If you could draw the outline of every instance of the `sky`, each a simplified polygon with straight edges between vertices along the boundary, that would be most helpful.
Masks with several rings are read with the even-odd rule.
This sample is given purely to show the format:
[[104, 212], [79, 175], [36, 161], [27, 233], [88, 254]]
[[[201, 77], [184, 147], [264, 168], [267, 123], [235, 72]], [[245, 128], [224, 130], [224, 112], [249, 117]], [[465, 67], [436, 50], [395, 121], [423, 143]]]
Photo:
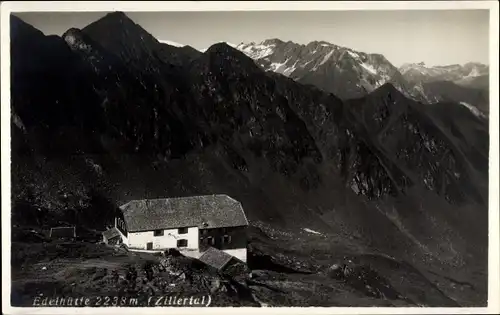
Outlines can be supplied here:
[[[381, 53], [397, 67], [405, 63], [423, 62], [430, 66], [436, 65], [463, 64], [469, 62], [480, 62], [489, 65], [489, 12], [485, 10], [408, 10], [406, 11], [334, 11], [244, 12], [125, 12], [129, 17], [158, 39], [171, 41], [192, 46], [197, 49], [205, 49], [215, 43], [224, 41], [235, 44], [261, 41], [272, 38], [304, 44], [314, 41], [324, 41], [368, 53]], [[47, 35], [61, 35], [71, 27], [82, 28], [105, 15], [105, 12], [37, 12], [15, 14]]]

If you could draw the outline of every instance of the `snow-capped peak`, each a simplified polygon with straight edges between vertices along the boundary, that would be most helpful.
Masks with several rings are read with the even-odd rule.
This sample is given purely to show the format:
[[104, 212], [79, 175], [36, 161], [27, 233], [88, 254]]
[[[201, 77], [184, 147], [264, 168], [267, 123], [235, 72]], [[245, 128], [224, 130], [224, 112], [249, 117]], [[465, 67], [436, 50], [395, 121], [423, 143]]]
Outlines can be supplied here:
[[253, 42], [247, 44], [243, 43], [240, 44], [235, 47], [236, 48], [244, 53], [251, 58], [255, 60], [261, 59], [274, 53], [274, 49], [276, 45], [272, 43], [268, 43], [267, 41], [260, 42], [262, 43], [257, 44]]
[[[252, 42], [239, 44], [237, 48], [248, 56], [253, 59], [267, 71], [271, 71], [285, 75], [298, 80], [305, 76], [315, 72], [314, 76], [329, 76], [333, 71], [337, 71], [345, 75], [354, 71], [359, 78], [359, 82], [351, 82], [357, 86], [353, 89], [366, 90], [370, 91], [391, 80], [392, 76], [397, 72], [397, 68], [379, 54], [367, 54], [363, 52], [359, 52], [349, 48], [340, 46], [324, 41], [313, 41], [305, 45], [300, 44], [289, 41], [286, 42], [278, 39], [269, 39], [258, 43]], [[326, 72], [320, 69], [328, 69]]]

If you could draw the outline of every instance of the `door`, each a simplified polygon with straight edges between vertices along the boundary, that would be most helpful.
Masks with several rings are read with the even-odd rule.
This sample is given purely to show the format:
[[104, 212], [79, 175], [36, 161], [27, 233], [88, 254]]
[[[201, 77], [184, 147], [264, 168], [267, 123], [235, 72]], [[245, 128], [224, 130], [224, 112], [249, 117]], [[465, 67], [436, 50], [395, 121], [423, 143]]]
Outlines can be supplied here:
[[153, 242], [148, 242], [146, 245], [147, 249], [146, 247], [147, 250], [152, 250], [153, 248]]

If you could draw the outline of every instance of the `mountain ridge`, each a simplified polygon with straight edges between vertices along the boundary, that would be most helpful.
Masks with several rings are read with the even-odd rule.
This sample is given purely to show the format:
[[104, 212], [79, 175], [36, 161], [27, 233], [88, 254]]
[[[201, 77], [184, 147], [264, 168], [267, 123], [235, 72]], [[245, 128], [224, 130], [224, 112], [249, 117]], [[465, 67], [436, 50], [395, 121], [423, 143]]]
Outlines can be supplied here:
[[[411, 88], [403, 79], [396, 68], [382, 54], [368, 54], [356, 51], [350, 48], [340, 46], [322, 41], [313, 41], [307, 44], [297, 44], [290, 41], [286, 42], [270, 39], [257, 44], [241, 44], [237, 47], [260, 64], [264, 69], [274, 71], [293, 78], [299, 82], [309, 84], [314, 84], [327, 91], [338, 95], [342, 98], [353, 98], [364, 95], [387, 82], [391, 82], [395, 85], [404, 93], [423, 100], [424, 96], [415, 88]], [[338, 81], [345, 81], [350, 82], [347, 86], [335, 87], [332, 77], [339, 77]], [[313, 74], [321, 71], [321, 75]], [[352, 90], [346, 94], [344, 90]], [[333, 86], [327, 82], [333, 82]]]
[[400, 67], [400, 71], [407, 80], [413, 82], [418, 82], [429, 83], [437, 81], [449, 81], [465, 87], [479, 87], [485, 90], [488, 90], [488, 84], [484, 83], [480, 85], [474, 84], [483, 77], [489, 77], [489, 66], [481, 63], [473, 62], [469, 62], [462, 65], [457, 64], [447, 65], [443, 65], [428, 67], [423, 62], [416, 64], [405, 64]]
[[[255, 60], [265, 71], [273, 71], [292, 78], [301, 83], [314, 85], [325, 91], [333, 93], [344, 99], [358, 98], [369, 93], [389, 81], [408, 97], [426, 103], [433, 103], [450, 100], [472, 104], [486, 114], [489, 102], [485, 102], [484, 97], [466, 96], [469, 88], [480, 88], [487, 91], [487, 79], [483, 76], [488, 67], [477, 63], [468, 63], [463, 66], [449, 66], [435, 67], [439, 73], [454, 73], [453, 77], [441, 77], [458, 85], [442, 92], [434, 87], [440, 79], [430, 80], [428, 75], [420, 73], [413, 75], [416, 66], [426, 70], [424, 63], [414, 64], [406, 64], [401, 67], [396, 67], [381, 54], [369, 54], [323, 41], [313, 41], [307, 44], [297, 44], [290, 41], [285, 42], [278, 39], [270, 39], [257, 43], [241, 43], [236, 47]], [[479, 75], [470, 76], [475, 73]], [[472, 95], [478, 94], [474, 91]], [[453, 96], [454, 93], [460, 97]], [[460, 90], [463, 85], [464, 90]]]

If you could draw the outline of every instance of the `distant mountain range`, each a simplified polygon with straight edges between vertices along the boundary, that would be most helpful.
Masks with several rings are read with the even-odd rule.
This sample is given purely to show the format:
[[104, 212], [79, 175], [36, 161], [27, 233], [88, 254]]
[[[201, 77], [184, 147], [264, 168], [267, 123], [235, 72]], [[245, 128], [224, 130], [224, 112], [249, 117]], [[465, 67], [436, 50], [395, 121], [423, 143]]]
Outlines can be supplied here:
[[[304, 84], [314, 85], [343, 99], [357, 98], [367, 94], [386, 83], [391, 83], [403, 94], [418, 101], [429, 103], [435, 103], [439, 101], [454, 101], [460, 103], [472, 104], [477, 107], [483, 112], [488, 112], [488, 66], [476, 63], [469, 63], [463, 66], [458, 65], [428, 68], [423, 64], [408, 64], [398, 68], [391, 64], [382, 54], [368, 54], [322, 41], [313, 41], [306, 45], [298, 44], [290, 41], [285, 42], [275, 38], [258, 43], [241, 43], [235, 47], [253, 59], [265, 70], [282, 74]], [[443, 81], [454, 83], [450, 84], [434, 83]]]
[[[363, 96], [386, 83], [391, 83], [402, 93], [411, 98], [426, 103], [435, 103], [441, 101], [452, 101], [464, 105], [469, 108], [473, 107], [479, 109], [473, 111], [480, 115], [487, 115], [489, 111], [489, 66], [478, 63], [468, 63], [464, 65], [453, 65], [428, 67], [423, 63], [408, 63], [398, 68], [391, 64], [382, 54], [368, 54], [332, 44], [324, 41], [313, 41], [306, 45], [298, 44], [290, 41], [286, 42], [279, 39], [269, 39], [257, 44], [253, 42], [236, 44], [230, 43], [226, 44], [241, 51], [251, 58], [266, 71], [271, 71], [284, 75], [304, 84], [310, 84], [344, 99], [350, 99]], [[159, 41], [177, 47], [186, 46], [172, 41]]]
[[[61, 36], [47, 36], [15, 16], [11, 16], [11, 107], [13, 224], [22, 224], [29, 215], [43, 209], [55, 216], [81, 206], [79, 202], [70, 205], [59, 197], [71, 192], [78, 201], [85, 199], [89, 191], [98, 191], [117, 204], [133, 199], [223, 193], [241, 201], [250, 221], [262, 221], [299, 230], [306, 224], [309, 229], [330, 231], [336, 237], [320, 242], [321, 261], [326, 261], [341, 248], [344, 252], [391, 257], [389, 270], [400, 269], [392, 261], [402, 261], [432, 279], [431, 269], [445, 275], [431, 284], [452, 298], [451, 305], [485, 305], [487, 297], [487, 240], [489, 135], [487, 118], [453, 100], [471, 97], [455, 82], [427, 94], [427, 84], [443, 81], [412, 83], [382, 55], [367, 54], [319, 41], [303, 45], [272, 39], [259, 44], [239, 44], [236, 49], [225, 43], [216, 43], [203, 52], [188, 46], [159, 41], [121, 12], [113, 12], [81, 29], [71, 28]], [[416, 294], [415, 301], [403, 300], [412, 305], [444, 305]], [[443, 90], [452, 91], [448, 100], [429, 105]], [[470, 286], [441, 284], [458, 274], [460, 283], [474, 283]], [[270, 248], [278, 246], [268, 237], [264, 241]]]
[[478, 63], [468, 63], [464, 65], [454, 65], [427, 67], [424, 62], [416, 64], [405, 64], [399, 68], [400, 71], [409, 82], [426, 82], [424, 83], [439, 81], [450, 81], [462, 86], [480, 88], [488, 90], [489, 82], [489, 67], [486, 65]]
[[412, 96], [421, 100], [425, 100], [425, 96], [417, 86], [408, 84], [399, 72], [383, 55], [358, 52], [346, 47], [342, 47], [322, 41], [314, 41], [306, 45], [301, 45], [290, 41], [284, 42], [278, 39], [270, 39], [258, 44], [253, 43], [237, 45], [237, 48], [253, 59], [267, 71], [273, 71], [289, 77], [301, 83], [314, 85], [324, 90], [332, 93], [343, 99], [355, 98], [363, 96], [386, 83], [391, 83], [400, 91], [408, 96]]

